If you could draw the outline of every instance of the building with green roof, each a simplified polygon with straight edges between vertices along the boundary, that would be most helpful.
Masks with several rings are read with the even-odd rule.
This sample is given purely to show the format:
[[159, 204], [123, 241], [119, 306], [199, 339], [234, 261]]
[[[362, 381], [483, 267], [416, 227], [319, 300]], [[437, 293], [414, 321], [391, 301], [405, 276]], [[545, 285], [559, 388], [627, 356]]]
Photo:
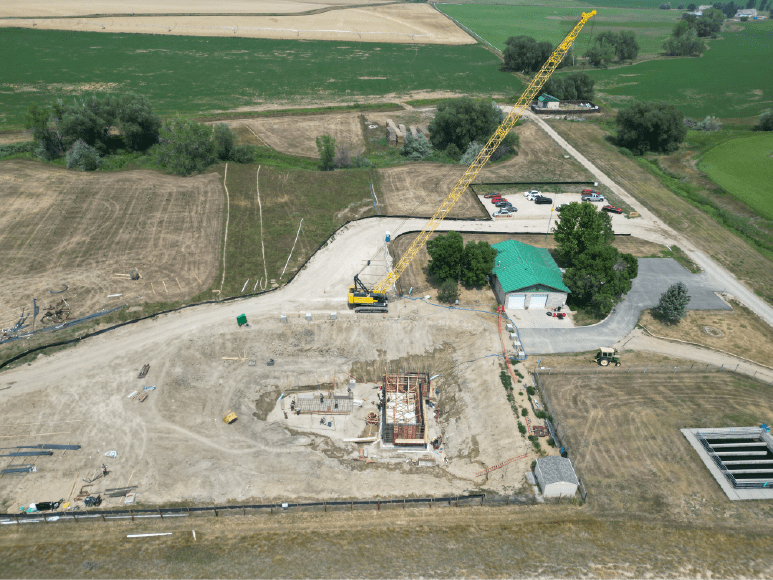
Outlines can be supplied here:
[[538, 103], [537, 104], [538, 108], [558, 109], [560, 104], [560, 100], [554, 96], [544, 93], [537, 99]]
[[570, 291], [563, 282], [563, 274], [546, 248], [538, 248], [513, 240], [507, 240], [492, 246], [498, 252], [493, 270], [494, 278], [492, 286], [499, 302], [509, 309], [550, 309], [565, 305], [567, 297]]

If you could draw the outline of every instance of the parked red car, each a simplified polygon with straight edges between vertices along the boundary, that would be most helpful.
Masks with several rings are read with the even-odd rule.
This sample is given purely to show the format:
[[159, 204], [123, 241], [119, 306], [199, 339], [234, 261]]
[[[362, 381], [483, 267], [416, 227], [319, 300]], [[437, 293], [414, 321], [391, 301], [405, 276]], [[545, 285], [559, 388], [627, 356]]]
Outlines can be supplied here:
[[502, 197], [500, 196], [502, 195], [497, 192], [493, 192], [485, 194], [484, 193], [484, 198], [489, 198]]
[[494, 197], [496, 198], [491, 198], [490, 201], [493, 204], [504, 201], [508, 201], [504, 198], [500, 197]]
[[618, 214], [622, 214], [623, 212], [622, 208], [611, 206], [613, 205], [606, 205], [602, 207], [602, 210], [605, 211]]

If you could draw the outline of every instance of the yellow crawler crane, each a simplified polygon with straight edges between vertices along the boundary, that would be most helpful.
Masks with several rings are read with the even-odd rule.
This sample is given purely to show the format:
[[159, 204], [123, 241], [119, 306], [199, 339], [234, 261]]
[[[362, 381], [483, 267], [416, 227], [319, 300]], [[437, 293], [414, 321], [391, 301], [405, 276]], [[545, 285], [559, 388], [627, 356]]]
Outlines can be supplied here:
[[353, 285], [349, 286], [348, 301], [350, 308], [354, 307], [356, 312], [387, 312], [387, 291], [397, 280], [460, 198], [488, 161], [491, 156], [556, 69], [572, 45], [587, 21], [596, 14], [594, 10], [588, 13], [583, 13], [580, 20], [555, 50], [528, 86], [510, 112], [443, 202], [430, 219], [394, 268], [370, 290], [355, 276]]

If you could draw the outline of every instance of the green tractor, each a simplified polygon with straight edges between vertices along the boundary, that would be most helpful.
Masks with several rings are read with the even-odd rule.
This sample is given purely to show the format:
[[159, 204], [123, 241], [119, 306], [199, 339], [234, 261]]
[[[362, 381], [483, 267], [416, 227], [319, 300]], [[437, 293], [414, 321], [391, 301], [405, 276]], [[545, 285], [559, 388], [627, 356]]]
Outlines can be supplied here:
[[600, 347], [594, 360], [596, 362], [601, 366], [608, 366], [611, 362], [616, 366], [621, 366], [621, 359], [616, 349], [609, 347]]

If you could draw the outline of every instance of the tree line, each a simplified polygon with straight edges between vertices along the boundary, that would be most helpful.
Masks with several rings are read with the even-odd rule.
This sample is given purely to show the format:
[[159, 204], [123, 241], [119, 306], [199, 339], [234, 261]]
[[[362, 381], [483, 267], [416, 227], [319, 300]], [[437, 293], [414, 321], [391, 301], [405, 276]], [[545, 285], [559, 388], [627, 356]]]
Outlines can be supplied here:
[[249, 146], [236, 146], [234, 132], [224, 123], [213, 126], [179, 118], [163, 121], [153, 112], [151, 104], [145, 96], [130, 93], [119, 97], [111, 95], [101, 98], [95, 96], [73, 99], [70, 103], [58, 98], [51, 106], [30, 105], [25, 118], [25, 128], [31, 133], [36, 144], [35, 154], [46, 161], [65, 157], [66, 167], [83, 171], [95, 171], [108, 156], [126, 153], [143, 154], [152, 162], [180, 176], [202, 171], [216, 162], [229, 160], [244, 163], [254, 160], [254, 150]]
[[[640, 50], [633, 31], [621, 31], [620, 33], [605, 31], [595, 36], [591, 47], [585, 52], [584, 57], [593, 67], [606, 68], [613, 62], [634, 61], [637, 57]], [[532, 37], [522, 35], [508, 38], [505, 43], [505, 48], [503, 52], [503, 70], [531, 73], [540, 70], [555, 49], [550, 42], [545, 41], [539, 42]], [[558, 69], [574, 64], [574, 53], [570, 50], [559, 64]]]

